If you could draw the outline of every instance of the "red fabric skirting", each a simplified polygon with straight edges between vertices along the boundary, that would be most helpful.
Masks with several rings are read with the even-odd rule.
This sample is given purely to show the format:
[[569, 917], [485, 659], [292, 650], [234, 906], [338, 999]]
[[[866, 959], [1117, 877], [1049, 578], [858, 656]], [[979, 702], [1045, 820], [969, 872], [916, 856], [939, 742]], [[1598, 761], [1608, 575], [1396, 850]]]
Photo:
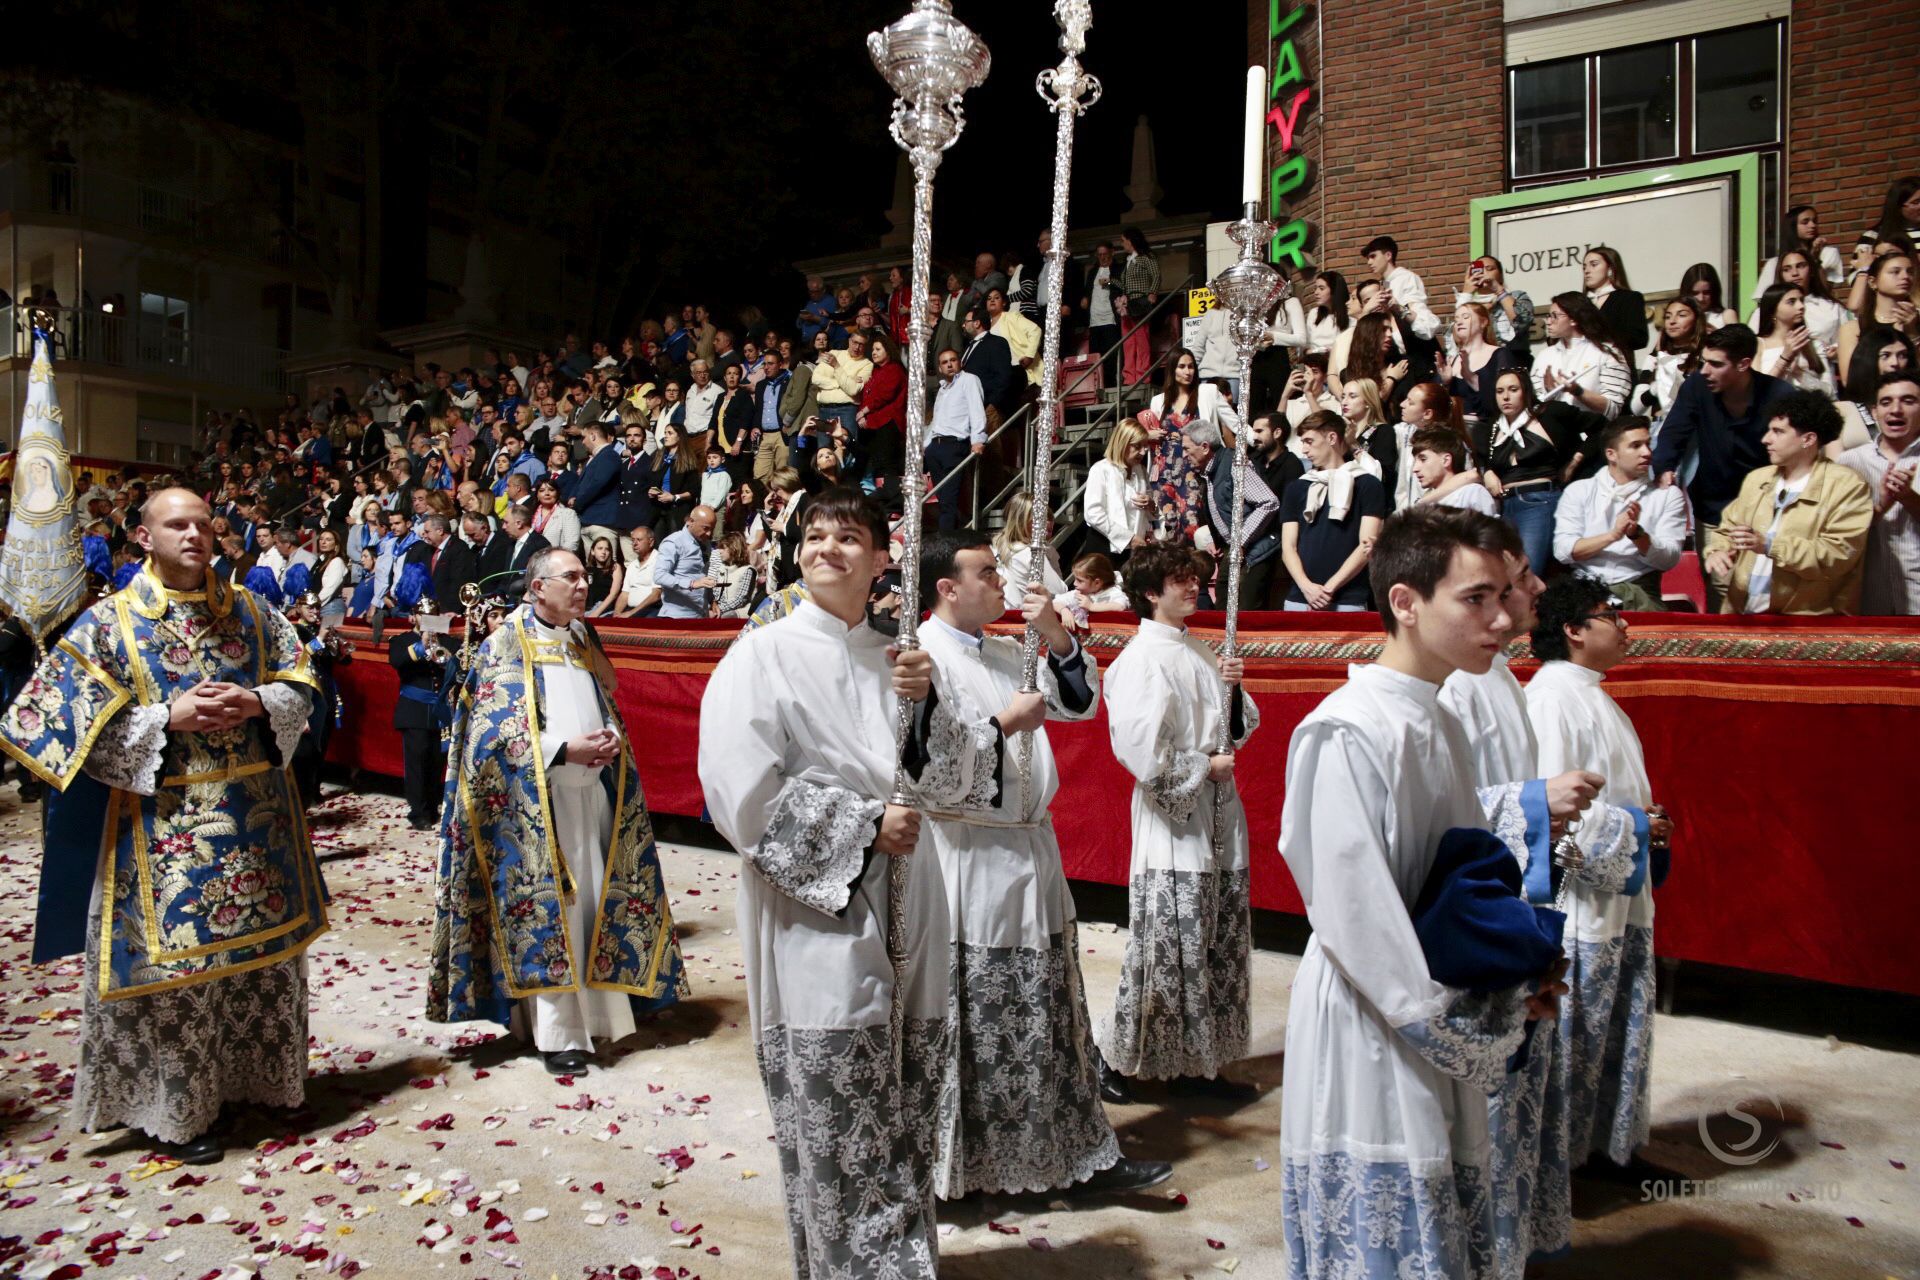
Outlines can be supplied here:
[[[1920, 995], [1920, 953], [1906, 943], [1910, 904], [1920, 892], [1910, 830], [1893, 819], [1885, 781], [1902, 775], [1904, 755], [1920, 737], [1920, 619], [1844, 620], [1635, 615], [1634, 661], [1612, 674], [1607, 686], [1637, 724], [1657, 796], [1677, 821], [1673, 872], [1658, 896], [1658, 951], [1664, 956]], [[1240, 635], [1263, 723], [1238, 763], [1238, 778], [1252, 827], [1254, 905], [1298, 914], [1303, 904], [1276, 850], [1287, 747], [1293, 727], [1344, 677], [1346, 665], [1374, 657], [1381, 635], [1372, 616], [1243, 614]], [[606, 623], [598, 628], [620, 676], [619, 704], [635, 743], [648, 805], [655, 812], [703, 816], [695, 763], [699, 700], [737, 622]], [[1111, 755], [1103, 719], [1049, 728], [1065, 781], [1054, 815], [1068, 875], [1123, 885], [1129, 864], [1129, 777]], [[389, 724], [397, 683], [383, 651], [365, 643], [338, 673], [347, 715], [329, 758], [394, 776], [400, 772], [399, 740]], [[1133, 632], [1130, 614], [1110, 615], [1086, 643], [1108, 663]], [[1195, 618], [1196, 633], [1218, 640], [1219, 616]], [[1515, 664], [1524, 680], [1532, 663]]]

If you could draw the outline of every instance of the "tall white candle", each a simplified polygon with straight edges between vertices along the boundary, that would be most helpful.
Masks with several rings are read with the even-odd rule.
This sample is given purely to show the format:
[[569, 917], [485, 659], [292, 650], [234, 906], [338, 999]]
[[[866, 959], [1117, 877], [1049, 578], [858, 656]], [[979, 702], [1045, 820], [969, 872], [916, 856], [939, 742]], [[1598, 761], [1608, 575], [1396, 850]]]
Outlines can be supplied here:
[[1248, 68], [1243, 161], [1242, 203], [1258, 203], [1261, 198], [1261, 187], [1264, 174], [1263, 151], [1265, 122], [1267, 70], [1263, 63]]

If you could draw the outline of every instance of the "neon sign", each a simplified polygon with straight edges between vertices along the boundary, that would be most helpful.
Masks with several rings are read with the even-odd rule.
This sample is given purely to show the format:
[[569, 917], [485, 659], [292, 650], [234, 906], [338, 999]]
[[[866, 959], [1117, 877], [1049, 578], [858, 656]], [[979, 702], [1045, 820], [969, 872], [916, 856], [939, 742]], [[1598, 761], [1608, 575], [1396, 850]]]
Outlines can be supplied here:
[[[1270, 214], [1276, 216], [1284, 200], [1304, 191], [1310, 180], [1309, 161], [1297, 148], [1298, 130], [1313, 91], [1292, 31], [1309, 12], [1303, 3], [1282, 14], [1282, 0], [1269, 0], [1269, 26], [1271, 70], [1267, 120], [1279, 136], [1280, 157], [1269, 178]], [[1311, 230], [1304, 220], [1294, 216], [1279, 227], [1270, 244], [1270, 261], [1300, 270], [1306, 266], [1305, 250]]]

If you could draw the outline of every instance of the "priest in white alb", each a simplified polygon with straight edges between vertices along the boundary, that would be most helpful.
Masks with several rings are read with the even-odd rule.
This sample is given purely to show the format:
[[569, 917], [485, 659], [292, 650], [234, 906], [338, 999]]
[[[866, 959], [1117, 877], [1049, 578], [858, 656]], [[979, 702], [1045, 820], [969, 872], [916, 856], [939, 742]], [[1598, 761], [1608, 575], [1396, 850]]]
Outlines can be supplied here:
[[947, 1200], [982, 1191], [1111, 1193], [1140, 1190], [1171, 1177], [1171, 1164], [1123, 1157], [1101, 1102], [1098, 1066], [1079, 963], [1074, 905], [1048, 810], [1061, 781], [1044, 721], [1090, 719], [1098, 710], [1098, 671], [1093, 659], [1074, 641], [1046, 589], [1035, 583], [1027, 588], [1022, 610], [1048, 647], [1035, 692], [1022, 692], [1023, 656], [1020, 642], [982, 631], [1003, 613], [1003, 583], [991, 540], [970, 530], [929, 532], [922, 546], [920, 585], [932, 612], [920, 633], [956, 720], [992, 729], [1000, 758], [955, 805], [924, 813], [927, 833], [943, 874], [952, 929], [954, 1037], [946, 1084], [955, 1104], [944, 1117], [935, 1192]]
[[[1555, 904], [1566, 913], [1570, 993], [1560, 1030], [1568, 1153], [1574, 1167], [1599, 1154], [1624, 1167], [1649, 1137], [1649, 1091], [1655, 988], [1652, 890], [1666, 877], [1672, 822], [1654, 803], [1642, 746], [1631, 721], [1601, 686], [1606, 674], [1628, 656], [1627, 625], [1609, 585], [1575, 574], [1557, 581], [1541, 598], [1531, 644], [1542, 666], [1527, 686], [1527, 704], [1543, 771], [1588, 766], [1606, 777], [1595, 809], [1606, 821], [1587, 818], [1573, 834], [1584, 866], [1561, 883]], [[1621, 838], [1622, 823], [1632, 825], [1629, 836]]]
[[[1530, 1019], [1550, 1013], [1556, 992], [1557, 939], [1527, 948], [1520, 978], [1477, 989], [1445, 983], [1420, 911], [1451, 849], [1490, 845], [1511, 871], [1511, 857], [1486, 830], [1466, 732], [1440, 701], [1441, 685], [1453, 671], [1485, 672], [1512, 625], [1502, 601], [1511, 588], [1499, 522], [1476, 512], [1425, 505], [1389, 518], [1373, 551], [1369, 568], [1388, 636], [1379, 662], [1350, 668], [1349, 679], [1301, 722], [1289, 748], [1280, 848], [1304, 900], [1313, 933], [1295, 978], [1288, 1020], [1281, 1125], [1283, 1231], [1294, 1280], [1477, 1280], [1498, 1275], [1486, 1099], [1500, 1088]], [[1503, 904], [1534, 922], [1514, 874]]]
[[1131, 802], [1132, 852], [1129, 885], [1130, 931], [1113, 1013], [1099, 1033], [1108, 1100], [1130, 1102], [1129, 1079], [1172, 1080], [1179, 1088], [1242, 1102], [1255, 1096], [1254, 1086], [1225, 1077], [1221, 1070], [1246, 1054], [1250, 1035], [1250, 888], [1247, 821], [1234, 780], [1234, 756], [1220, 750], [1223, 703], [1228, 703], [1232, 745], [1242, 747], [1259, 723], [1258, 707], [1239, 685], [1244, 665], [1239, 658], [1222, 659], [1185, 628], [1211, 564], [1185, 547], [1143, 548], [1127, 562], [1126, 591], [1141, 620], [1137, 634], [1114, 663], [1105, 682], [1110, 739], [1115, 755], [1135, 780]]
[[[932, 1280], [938, 1263], [933, 1178], [944, 1077], [950, 1054], [948, 917], [941, 873], [916, 807], [891, 803], [896, 772], [895, 715], [900, 697], [916, 704], [908, 753], [918, 802], [950, 808], [995, 770], [1000, 736], [989, 727], [962, 725], [945, 712], [925, 649], [893, 655], [893, 639], [869, 621], [867, 600], [888, 559], [886, 515], [872, 499], [849, 487], [826, 490], [808, 505], [798, 560], [810, 594], [784, 618], [742, 633], [710, 678], [701, 705], [698, 768], [711, 820], [742, 856], [738, 915], [753, 1033], [779, 1151], [795, 1273], [800, 1280], [879, 1276]], [[907, 857], [904, 897], [905, 962], [897, 979], [888, 957], [890, 863]], [[892, 1031], [895, 994], [903, 1004], [899, 1044]]]

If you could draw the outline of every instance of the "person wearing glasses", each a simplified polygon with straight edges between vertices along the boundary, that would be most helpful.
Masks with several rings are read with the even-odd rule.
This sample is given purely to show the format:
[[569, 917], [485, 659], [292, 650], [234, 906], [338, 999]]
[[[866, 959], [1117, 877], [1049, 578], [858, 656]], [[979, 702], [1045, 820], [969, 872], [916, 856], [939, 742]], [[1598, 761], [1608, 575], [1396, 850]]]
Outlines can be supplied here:
[[[1565, 1107], [1563, 1160], [1575, 1168], [1597, 1154], [1625, 1167], [1649, 1136], [1649, 1095], [1654, 1003], [1653, 890], [1664, 880], [1670, 858], [1671, 818], [1655, 803], [1642, 746], [1630, 719], [1601, 686], [1606, 674], [1628, 658], [1628, 627], [1607, 584], [1577, 573], [1558, 580], [1538, 599], [1531, 645], [1542, 666], [1526, 687], [1527, 715], [1538, 745], [1538, 771], [1549, 776], [1568, 769], [1591, 770], [1603, 778], [1591, 814], [1569, 828], [1554, 845], [1556, 906], [1564, 911], [1568, 993], [1556, 1024], [1558, 1095]], [[1630, 856], [1621, 857], [1615, 829], [1620, 811], [1634, 824]]]
[[1873, 496], [1856, 473], [1825, 458], [1824, 448], [1839, 437], [1842, 421], [1831, 401], [1817, 392], [1795, 391], [1774, 402], [1762, 441], [1771, 464], [1752, 470], [1707, 537], [1704, 568], [1725, 591], [1721, 613], [1858, 614], [1862, 587], [1865, 549], [1874, 514]]
[[480, 644], [452, 725], [452, 785], [471, 803], [452, 805], [444, 828], [426, 1014], [435, 1023], [487, 1019], [532, 1040], [550, 1074], [572, 1078], [590, 1071], [595, 1037], [611, 1043], [634, 1032], [638, 1020], [681, 999], [689, 991], [627, 730], [614, 698], [615, 672], [585, 617], [590, 589], [588, 569], [574, 553], [555, 547], [537, 552], [528, 564], [525, 602]]

